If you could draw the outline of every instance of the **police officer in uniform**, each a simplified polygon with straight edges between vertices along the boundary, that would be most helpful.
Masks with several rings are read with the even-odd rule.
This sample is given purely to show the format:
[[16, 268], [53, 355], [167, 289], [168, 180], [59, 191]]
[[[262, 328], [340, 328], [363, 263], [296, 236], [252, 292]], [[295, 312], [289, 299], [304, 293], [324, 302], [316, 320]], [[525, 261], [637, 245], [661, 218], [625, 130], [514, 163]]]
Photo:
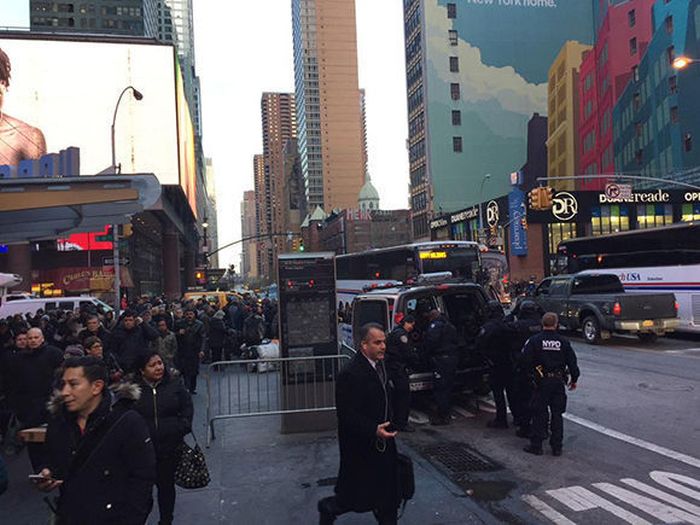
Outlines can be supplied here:
[[434, 377], [434, 397], [437, 407], [437, 417], [432, 419], [431, 424], [436, 425], [447, 425], [451, 423], [450, 412], [450, 399], [455, 379], [455, 373], [458, 363], [458, 336], [456, 327], [447, 320], [438, 310], [434, 309], [429, 312], [428, 317], [430, 323], [425, 334], [425, 348], [431, 359]]
[[525, 438], [530, 438], [531, 414], [530, 406], [533, 392], [529, 370], [521, 366], [521, 356], [523, 348], [528, 339], [541, 331], [541, 309], [533, 300], [524, 300], [517, 305], [515, 312], [518, 318], [512, 318], [508, 325], [513, 331], [510, 349], [514, 365], [513, 402], [511, 408], [514, 418], [514, 423], [517, 428], [516, 435]]
[[392, 406], [393, 404], [394, 425], [399, 431], [412, 432], [416, 430], [408, 424], [410, 409], [410, 393], [408, 368], [414, 365], [414, 357], [411, 342], [411, 334], [414, 329], [416, 320], [414, 316], [408, 315], [401, 319], [399, 323], [390, 333], [387, 339], [387, 348], [385, 360], [388, 378], [393, 387]]
[[514, 329], [504, 322], [504, 314], [503, 309], [498, 301], [492, 300], [487, 305], [488, 320], [483, 325], [477, 337], [476, 343], [479, 353], [488, 358], [492, 364], [489, 374], [489, 381], [492, 391], [496, 408], [496, 418], [486, 424], [490, 428], [508, 428], [506, 402], [506, 396], [515, 421], [518, 421], [518, 407], [514, 388], [515, 378], [515, 367], [513, 355], [511, 349], [511, 342], [514, 335]]
[[542, 442], [547, 438], [548, 426], [551, 430], [550, 443], [553, 455], [559, 457], [562, 453], [563, 431], [563, 414], [566, 409], [566, 395], [567, 373], [571, 376], [568, 390], [575, 390], [580, 373], [574, 351], [567, 339], [557, 333], [558, 317], [556, 313], [546, 312], [542, 319], [543, 331], [530, 338], [523, 349], [522, 362], [534, 379], [535, 387], [532, 403], [533, 416], [531, 442], [524, 450], [529, 453], [539, 455], [543, 453]]

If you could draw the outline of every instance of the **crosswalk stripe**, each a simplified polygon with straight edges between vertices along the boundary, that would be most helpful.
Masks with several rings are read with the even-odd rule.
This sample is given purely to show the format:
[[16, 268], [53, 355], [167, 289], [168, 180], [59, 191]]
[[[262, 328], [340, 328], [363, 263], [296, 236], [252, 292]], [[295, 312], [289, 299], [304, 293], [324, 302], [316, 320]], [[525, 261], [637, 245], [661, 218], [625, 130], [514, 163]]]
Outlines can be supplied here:
[[521, 498], [533, 508], [549, 519], [557, 525], [576, 525], [576, 523], [572, 521], [535, 496], [531, 495], [525, 495]]
[[573, 486], [564, 488], [546, 491], [548, 494], [558, 500], [563, 504], [575, 511], [599, 508], [604, 510], [633, 525], [652, 525], [652, 522], [647, 521], [585, 488], [580, 486]]
[[620, 481], [640, 491], [648, 494], [689, 512], [700, 516], [700, 506], [687, 502], [673, 495], [655, 488], [647, 484], [631, 478], [625, 478]]
[[700, 517], [688, 513], [682, 510], [671, 507], [659, 501], [637, 494], [633, 492], [609, 483], [594, 483], [593, 486], [604, 492], [617, 498], [627, 504], [655, 517], [663, 523], [673, 523], [682, 522], [700, 525]]

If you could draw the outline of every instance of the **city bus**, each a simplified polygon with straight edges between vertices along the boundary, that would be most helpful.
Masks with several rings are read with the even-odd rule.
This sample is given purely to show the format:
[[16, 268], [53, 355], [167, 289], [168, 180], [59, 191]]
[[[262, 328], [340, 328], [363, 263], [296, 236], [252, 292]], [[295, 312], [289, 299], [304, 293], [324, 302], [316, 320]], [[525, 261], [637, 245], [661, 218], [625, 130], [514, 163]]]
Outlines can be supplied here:
[[677, 331], [700, 333], [700, 222], [688, 222], [665, 227], [629, 231], [607, 235], [565, 240], [558, 245], [557, 270], [561, 273], [573, 273], [588, 270], [604, 273], [612, 273], [618, 276], [627, 292], [667, 291], [674, 293], [679, 306], [678, 314], [680, 322]]

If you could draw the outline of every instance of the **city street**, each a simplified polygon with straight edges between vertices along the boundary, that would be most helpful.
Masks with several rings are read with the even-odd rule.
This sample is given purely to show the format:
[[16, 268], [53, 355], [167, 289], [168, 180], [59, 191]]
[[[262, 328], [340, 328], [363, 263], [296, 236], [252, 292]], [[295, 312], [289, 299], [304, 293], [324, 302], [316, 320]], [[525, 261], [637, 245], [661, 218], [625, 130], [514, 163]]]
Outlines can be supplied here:
[[[401, 435], [398, 447], [415, 458], [417, 494], [407, 507], [401, 524], [524, 523], [589, 524], [606, 523], [700, 523], [700, 423], [696, 420], [700, 398], [700, 344], [696, 341], [661, 339], [652, 345], [642, 345], [632, 338], [616, 338], [603, 346], [592, 347], [573, 337], [582, 373], [578, 390], [569, 396], [563, 457], [526, 455], [521, 449], [527, 442], [514, 436], [514, 430], [488, 430], [485, 425], [492, 415], [487, 401], [480, 402], [480, 412], [475, 410], [473, 400], [465, 400], [455, 408], [455, 422], [447, 428], [418, 423], [416, 433]], [[216, 439], [206, 451], [213, 482], [205, 489], [190, 491], [179, 490], [175, 518], [181, 523], [262, 523], [275, 525], [312, 523], [316, 518], [315, 501], [331, 494], [338, 463], [337, 441], [333, 432], [281, 435], [279, 417], [260, 417], [218, 422]], [[41, 523], [48, 509], [26, 480], [29, 465], [24, 455], [11, 461], [11, 489], [0, 501], [0, 512], [17, 525]], [[204, 441], [206, 394], [195, 397], [197, 436]], [[368, 515], [341, 516], [338, 524], [367, 524]], [[158, 523], [155, 511], [148, 523]]]
[[[651, 345], [643, 345], [633, 338], [617, 337], [604, 346], [590, 346], [573, 337], [582, 373], [577, 390], [569, 395], [565, 426], [564, 457], [552, 457], [545, 445], [545, 456], [532, 456], [521, 451], [527, 441], [514, 436], [513, 430], [494, 430], [484, 427], [490, 416], [482, 412], [467, 418], [475, 410], [469, 405], [457, 409], [458, 417], [451, 427], [438, 430], [426, 426], [406, 439], [418, 450], [425, 450], [439, 443], [465, 444], [494, 464], [491, 471], [452, 471], [437, 460], [431, 460], [499, 520], [512, 523], [552, 522], [559, 524], [584, 523], [700, 523], [700, 423], [697, 418], [700, 401], [700, 346], [698, 342], [664, 338]], [[666, 481], [673, 475], [688, 476], [675, 487]]]

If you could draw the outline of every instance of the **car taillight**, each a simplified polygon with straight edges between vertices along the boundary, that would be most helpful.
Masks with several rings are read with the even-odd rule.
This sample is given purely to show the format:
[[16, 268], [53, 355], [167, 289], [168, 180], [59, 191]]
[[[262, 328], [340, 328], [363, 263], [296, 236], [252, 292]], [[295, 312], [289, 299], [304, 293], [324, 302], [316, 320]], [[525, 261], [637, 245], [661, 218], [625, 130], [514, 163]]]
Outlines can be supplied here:
[[621, 306], [619, 302], [616, 302], [613, 307], [613, 313], [616, 317], [617, 316], [621, 315]]
[[677, 314], [679, 310], [679, 304], [676, 300], [674, 303], [675, 310]]

